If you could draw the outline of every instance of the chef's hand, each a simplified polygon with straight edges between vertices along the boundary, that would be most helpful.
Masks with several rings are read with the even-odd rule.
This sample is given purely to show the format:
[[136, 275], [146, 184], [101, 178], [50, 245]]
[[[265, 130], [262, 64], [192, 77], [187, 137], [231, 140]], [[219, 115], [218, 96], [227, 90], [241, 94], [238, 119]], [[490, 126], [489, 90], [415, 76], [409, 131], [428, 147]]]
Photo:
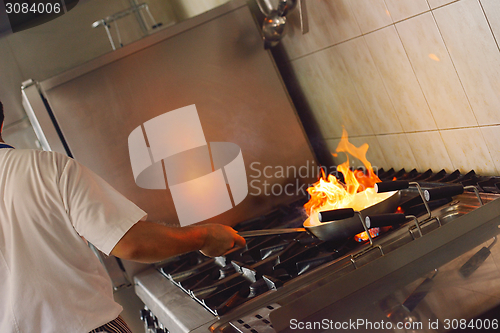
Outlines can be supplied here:
[[110, 253], [113, 255], [120, 258], [139, 262], [148, 263], [158, 262], [167, 258], [192, 251], [199, 250], [204, 254], [211, 257], [220, 256], [235, 246], [245, 246], [245, 240], [234, 230], [230, 227], [224, 225], [212, 224], [195, 225], [183, 227], [169, 227], [155, 223], [146, 221], [139, 221], [133, 225], [116, 245]]
[[244, 247], [246, 243], [244, 238], [238, 235], [235, 230], [228, 226], [217, 224], [206, 224], [195, 227], [205, 228], [206, 233], [206, 237], [203, 245], [199, 251], [206, 256], [211, 257], [221, 256], [229, 250], [236, 246], [240, 247]]

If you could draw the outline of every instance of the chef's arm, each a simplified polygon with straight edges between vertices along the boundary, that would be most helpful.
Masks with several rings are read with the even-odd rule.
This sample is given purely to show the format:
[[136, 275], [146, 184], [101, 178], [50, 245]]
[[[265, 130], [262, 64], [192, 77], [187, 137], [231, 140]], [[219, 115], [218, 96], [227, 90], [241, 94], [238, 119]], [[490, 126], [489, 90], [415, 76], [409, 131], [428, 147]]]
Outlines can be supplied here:
[[192, 251], [199, 250], [204, 254], [211, 257], [218, 256], [223, 254], [235, 246], [245, 246], [245, 240], [233, 229], [227, 226], [216, 224], [207, 224], [184, 227], [169, 227], [151, 222], [145, 221], [140, 221], [133, 225], [129, 230], [115, 246], [110, 254], [123, 259], [147, 263], [151, 263], [160, 261], [172, 256]]

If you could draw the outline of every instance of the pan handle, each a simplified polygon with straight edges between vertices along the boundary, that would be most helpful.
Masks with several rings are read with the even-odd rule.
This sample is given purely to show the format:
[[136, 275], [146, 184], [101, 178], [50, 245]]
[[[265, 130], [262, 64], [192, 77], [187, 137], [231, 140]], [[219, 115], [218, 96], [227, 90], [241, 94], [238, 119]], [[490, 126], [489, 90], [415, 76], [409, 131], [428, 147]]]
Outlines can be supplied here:
[[435, 200], [454, 196], [462, 194], [464, 191], [464, 187], [460, 184], [456, 184], [452, 185], [449, 185], [435, 188], [426, 190], [424, 192], [424, 196], [427, 202], [428, 201]]
[[337, 209], [325, 211], [322, 211], [318, 213], [318, 218], [320, 222], [327, 222], [336, 220], [340, 220], [348, 218], [353, 217], [355, 213], [353, 209], [351, 208], [340, 208], [342, 209]]
[[368, 216], [365, 218], [365, 222], [368, 229], [376, 227], [380, 227], [398, 225], [403, 223], [407, 221], [405, 214], [399, 213], [395, 213], [393, 214], [383, 214]]
[[281, 229], [272, 229], [256, 230], [239, 232], [238, 235], [239, 235], [244, 238], [261, 236], [278, 235], [290, 233], [303, 232], [307, 231], [306, 230], [305, 228], [285, 228]]
[[376, 183], [374, 186], [376, 192], [379, 193], [388, 192], [398, 190], [407, 189], [409, 186], [409, 181], [400, 180], [397, 180], [393, 181], [387, 181]]

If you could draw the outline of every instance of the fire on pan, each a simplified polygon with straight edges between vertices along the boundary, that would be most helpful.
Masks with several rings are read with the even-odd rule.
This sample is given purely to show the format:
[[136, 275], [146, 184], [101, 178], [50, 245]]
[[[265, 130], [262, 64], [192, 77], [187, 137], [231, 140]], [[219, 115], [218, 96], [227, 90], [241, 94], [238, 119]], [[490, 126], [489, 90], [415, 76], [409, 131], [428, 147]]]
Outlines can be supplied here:
[[[348, 135], [344, 128], [341, 140], [336, 149], [337, 153], [345, 153], [347, 157], [347, 161], [337, 166], [337, 170], [343, 175], [343, 182], [331, 174], [327, 176], [324, 173], [321, 178], [312, 186], [307, 189], [311, 199], [304, 206], [306, 212], [309, 217], [303, 225], [310, 227], [321, 226], [322, 222], [318, 218], [319, 212], [343, 208], [351, 208], [357, 211], [362, 211], [367, 208], [379, 204], [391, 197], [395, 193], [377, 193], [374, 188], [375, 183], [382, 182], [374, 172], [371, 163], [366, 159], [366, 154], [369, 147], [366, 143], [358, 148], [348, 141]], [[361, 161], [367, 171], [359, 170], [352, 171], [350, 167], [349, 154]], [[365, 232], [361, 232], [355, 236], [355, 240], [362, 242], [369, 239]], [[383, 208], [388, 211], [381, 211], [376, 213], [392, 213], [396, 207], [390, 205]], [[379, 228], [373, 228], [369, 230], [372, 237], [377, 236], [380, 230]], [[357, 217], [353, 219], [356, 221]]]

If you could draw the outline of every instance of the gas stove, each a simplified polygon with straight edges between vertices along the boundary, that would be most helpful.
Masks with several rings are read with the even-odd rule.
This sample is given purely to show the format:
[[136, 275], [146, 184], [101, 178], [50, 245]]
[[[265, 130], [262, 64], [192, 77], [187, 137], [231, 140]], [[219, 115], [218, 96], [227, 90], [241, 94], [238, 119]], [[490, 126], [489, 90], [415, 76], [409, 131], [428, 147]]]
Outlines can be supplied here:
[[[495, 260], [500, 264], [500, 252], [495, 246], [500, 216], [500, 177], [480, 177], [472, 171], [466, 174], [439, 172], [391, 171], [378, 170], [381, 180], [403, 180], [419, 183], [422, 188], [433, 188], [451, 184], [474, 185], [478, 190], [480, 196], [468, 191], [456, 196], [429, 202], [431, 218], [416, 188], [402, 190], [398, 211], [416, 217], [397, 227], [383, 227], [373, 242], [357, 242], [352, 238], [340, 241], [322, 241], [306, 232], [251, 238], [244, 249], [234, 249], [222, 257], [208, 258], [197, 252], [188, 253], [161, 263], [135, 277], [136, 292], [153, 314], [145, 316], [154, 332], [277, 332], [301, 329], [318, 332], [339, 329], [357, 331], [372, 331], [360, 324], [378, 325], [390, 332], [405, 332], [396, 325], [415, 322], [419, 331], [427, 332], [448, 331], [454, 328], [452, 322], [473, 318], [500, 303], [500, 271], [496, 269]], [[308, 198], [300, 198], [291, 204], [278, 207], [264, 216], [243, 222], [234, 227], [239, 231], [264, 229], [301, 227], [305, 218], [302, 206]], [[486, 292], [482, 286], [486, 281], [494, 290]], [[462, 294], [462, 298], [452, 298]]]

